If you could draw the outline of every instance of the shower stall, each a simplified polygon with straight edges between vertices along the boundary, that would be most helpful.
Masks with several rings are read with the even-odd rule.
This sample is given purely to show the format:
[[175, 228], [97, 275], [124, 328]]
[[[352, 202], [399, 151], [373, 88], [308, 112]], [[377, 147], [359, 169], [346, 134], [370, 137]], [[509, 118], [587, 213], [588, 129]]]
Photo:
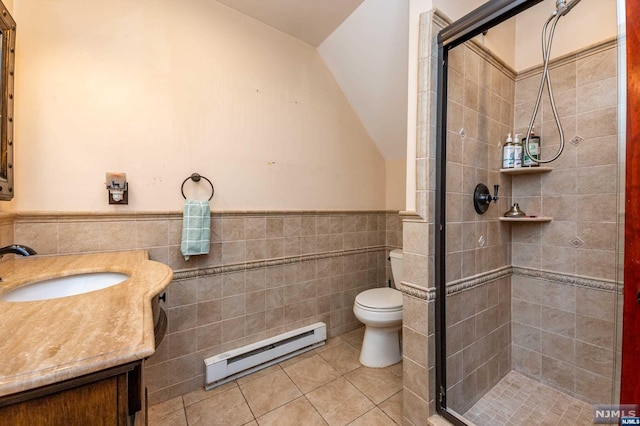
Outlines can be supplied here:
[[[436, 89], [434, 207], [436, 359], [434, 400], [439, 413], [455, 424], [497, 425], [520, 424], [592, 424], [595, 404], [615, 404], [619, 399], [623, 237], [624, 153], [624, 58], [624, 37], [615, 35], [619, 28], [614, 21], [613, 35], [594, 41], [577, 33], [592, 30], [583, 24], [586, 14], [596, 13], [593, 0], [492, 0], [453, 23], [436, 11], [428, 15], [433, 58]], [[534, 167], [502, 169], [503, 147], [508, 133], [517, 134], [527, 154], [531, 131], [541, 138], [539, 163]], [[536, 40], [535, 61], [516, 72], [513, 57], [502, 59], [504, 34], [514, 34], [515, 49], [532, 49], [518, 45], [517, 30]], [[503, 216], [516, 202], [527, 216], [514, 218]], [[598, 2], [598, 8], [613, 7], [606, 12], [616, 18], [616, 1]], [[559, 39], [573, 33], [574, 40]]]

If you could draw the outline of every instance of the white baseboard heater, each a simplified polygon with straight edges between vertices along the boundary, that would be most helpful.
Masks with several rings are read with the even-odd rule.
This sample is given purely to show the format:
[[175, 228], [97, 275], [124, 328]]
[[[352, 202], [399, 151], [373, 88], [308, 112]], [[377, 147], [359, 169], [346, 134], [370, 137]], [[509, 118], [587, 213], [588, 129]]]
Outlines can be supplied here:
[[205, 366], [205, 389], [209, 390], [238, 378], [249, 374], [325, 344], [326, 338], [326, 325], [321, 322], [304, 327], [208, 358], [204, 360]]

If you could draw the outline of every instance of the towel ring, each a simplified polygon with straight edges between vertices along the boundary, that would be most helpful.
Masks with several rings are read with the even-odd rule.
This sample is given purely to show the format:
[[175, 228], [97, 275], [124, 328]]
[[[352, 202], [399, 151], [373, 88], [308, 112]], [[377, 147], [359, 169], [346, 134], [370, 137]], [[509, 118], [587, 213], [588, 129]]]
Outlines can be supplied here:
[[181, 191], [183, 198], [186, 199], [186, 197], [184, 193], [184, 187], [185, 183], [189, 180], [191, 180], [194, 182], [198, 182], [202, 179], [206, 180], [210, 185], [211, 187], [211, 195], [208, 200], [209, 201], [213, 198], [214, 194], [214, 187], [211, 181], [207, 178], [197, 173], [193, 173], [192, 175], [187, 178], [182, 182]]

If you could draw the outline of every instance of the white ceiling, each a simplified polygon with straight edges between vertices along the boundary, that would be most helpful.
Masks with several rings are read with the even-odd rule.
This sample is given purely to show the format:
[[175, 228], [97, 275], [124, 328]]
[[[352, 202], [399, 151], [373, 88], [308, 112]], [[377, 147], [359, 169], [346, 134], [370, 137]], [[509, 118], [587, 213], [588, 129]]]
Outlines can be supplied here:
[[268, 25], [278, 29], [294, 37], [317, 47], [365, 0], [216, 0], [219, 2], [246, 15], [250, 16]]
[[385, 159], [394, 160], [406, 157], [407, 131], [408, 25], [408, 1], [374, 0], [216, 0], [227, 6], [316, 47], [365, 128]]

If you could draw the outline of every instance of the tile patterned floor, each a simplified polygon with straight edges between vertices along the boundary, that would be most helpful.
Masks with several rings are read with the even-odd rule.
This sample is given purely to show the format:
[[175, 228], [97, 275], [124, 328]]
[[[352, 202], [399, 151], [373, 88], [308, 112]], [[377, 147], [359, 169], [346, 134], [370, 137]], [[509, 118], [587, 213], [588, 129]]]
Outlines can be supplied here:
[[516, 372], [511, 370], [504, 378], [465, 413], [464, 417], [473, 422], [476, 426], [523, 425], [547, 425], [551, 426], [578, 425], [591, 425], [593, 421], [593, 406], [583, 402]]
[[325, 425], [381, 426], [402, 424], [402, 362], [383, 369], [372, 369], [361, 366], [358, 360], [364, 327], [331, 339], [322, 347], [221, 386], [210, 391], [198, 390], [150, 407], [148, 425], [153, 426], [180, 426], [213, 425], [232, 426], [253, 425], [304, 426]]

